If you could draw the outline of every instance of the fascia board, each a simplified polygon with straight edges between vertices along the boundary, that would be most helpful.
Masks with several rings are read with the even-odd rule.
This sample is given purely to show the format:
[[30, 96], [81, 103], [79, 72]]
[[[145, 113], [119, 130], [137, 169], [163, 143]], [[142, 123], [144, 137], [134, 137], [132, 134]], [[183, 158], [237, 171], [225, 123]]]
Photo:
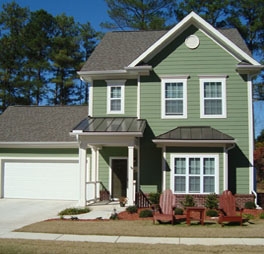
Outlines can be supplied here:
[[78, 143], [77, 141], [75, 142], [0, 142], [0, 148], [78, 148]]
[[148, 58], [153, 55], [158, 51], [163, 48], [183, 31], [192, 24], [199, 28], [199, 29], [203, 30], [214, 39], [222, 44], [226, 48], [235, 55], [238, 55], [242, 59], [246, 60], [250, 63], [254, 65], [260, 65], [259, 63], [246, 53], [237, 46], [230, 40], [218, 31], [211, 25], [194, 12], [189, 13], [183, 20], [176, 25], [163, 36], [136, 59], [128, 67], [133, 67], [135, 66], [144, 59]]

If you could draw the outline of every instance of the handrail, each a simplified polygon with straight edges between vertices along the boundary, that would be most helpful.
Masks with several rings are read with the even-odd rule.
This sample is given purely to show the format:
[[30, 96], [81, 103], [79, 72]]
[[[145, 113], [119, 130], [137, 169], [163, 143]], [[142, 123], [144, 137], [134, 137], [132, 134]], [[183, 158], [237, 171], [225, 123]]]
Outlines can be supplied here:
[[140, 188], [139, 190], [136, 194], [136, 198], [135, 203], [138, 208], [146, 208], [151, 206], [151, 203], [147, 197]]

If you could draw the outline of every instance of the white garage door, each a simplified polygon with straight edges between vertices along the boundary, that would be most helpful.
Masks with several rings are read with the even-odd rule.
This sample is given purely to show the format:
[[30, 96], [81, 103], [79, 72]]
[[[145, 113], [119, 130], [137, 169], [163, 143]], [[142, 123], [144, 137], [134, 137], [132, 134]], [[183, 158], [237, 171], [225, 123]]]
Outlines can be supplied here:
[[76, 160], [68, 161], [53, 160], [51, 161], [20, 161], [4, 162], [4, 198], [21, 198], [44, 199], [78, 200], [79, 180], [79, 175], [78, 164]]

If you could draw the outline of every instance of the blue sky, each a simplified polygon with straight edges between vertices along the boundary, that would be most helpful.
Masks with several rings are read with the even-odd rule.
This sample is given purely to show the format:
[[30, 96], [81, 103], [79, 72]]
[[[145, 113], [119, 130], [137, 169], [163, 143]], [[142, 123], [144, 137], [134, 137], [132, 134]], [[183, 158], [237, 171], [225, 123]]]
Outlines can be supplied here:
[[[90, 22], [92, 26], [95, 30], [101, 30], [100, 23], [109, 20], [107, 12], [107, 6], [104, 0], [15, 0], [21, 7], [29, 7], [30, 11], [35, 11], [41, 9], [43, 9], [55, 16], [64, 13], [68, 16], [73, 16], [77, 22], [83, 23]], [[2, 4], [12, 2], [12, 0], [0, 0], [0, 7], [2, 7]]]
[[[83, 23], [83, 24], [89, 21], [94, 29], [98, 31], [102, 31], [100, 24], [101, 23], [109, 20], [107, 12], [107, 6], [104, 0], [15, 0], [21, 7], [29, 7], [30, 11], [35, 11], [41, 9], [43, 9], [55, 16], [64, 13], [68, 16], [73, 16], [77, 22]], [[255, 132], [258, 136], [260, 132], [264, 127], [264, 102], [254, 103], [255, 119]], [[13, 1], [11, 0], [0, 0], [0, 10], [3, 3], [8, 3]]]

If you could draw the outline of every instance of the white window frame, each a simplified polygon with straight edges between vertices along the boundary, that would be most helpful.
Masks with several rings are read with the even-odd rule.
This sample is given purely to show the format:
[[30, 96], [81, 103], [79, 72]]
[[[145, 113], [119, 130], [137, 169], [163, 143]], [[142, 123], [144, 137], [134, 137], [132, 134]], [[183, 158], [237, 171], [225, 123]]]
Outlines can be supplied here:
[[[197, 195], [202, 194], [209, 194], [212, 192], [203, 192], [204, 184], [203, 186], [204, 180], [204, 176], [206, 176], [203, 172], [203, 159], [208, 158], [213, 158], [215, 161], [215, 171], [214, 178], [215, 176], [214, 189], [214, 193], [219, 194], [219, 155], [217, 154], [171, 154], [170, 158], [171, 176], [171, 182], [170, 180], [171, 190], [172, 190], [174, 194], [193, 194]], [[186, 165], [189, 165], [189, 159], [192, 158], [199, 158], [200, 160], [200, 175], [196, 175], [200, 177], [200, 191], [198, 192], [190, 192], [189, 189], [189, 176], [191, 176], [191, 174], [189, 174], [189, 170], [186, 166], [186, 173], [181, 175], [185, 177], [185, 191], [183, 192], [175, 192], [174, 189], [175, 189], [174, 176], [176, 175], [174, 172], [175, 165], [174, 164], [175, 158], [184, 158], [186, 161]], [[181, 176], [180, 174], [177, 175]]]
[[[168, 77], [166, 78], [161, 78], [161, 118], [164, 119], [180, 119], [187, 118], [187, 77], [182, 78], [182, 77]], [[183, 83], [183, 99], [182, 97], [183, 103], [183, 114], [181, 115], [166, 115], [166, 105], [165, 100], [166, 102], [165, 93], [165, 87], [166, 83]]]
[[[203, 118], [226, 118], [226, 77], [200, 77], [200, 117]], [[206, 98], [204, 96], [204, 83], [206, 82], [221, 82], [222, 85], [221, 88], [222, 97], [216, 99], [221, 99], [222, 103], [222, 114], [205, 114], [204, 105], [205, 104], [204, 102]], [[213, 99], [215, 99], [214, 97]]]
[[[125, 96], [125, 80], [107, 80], [107, 114], [124, 114]], [[120, 103], [121, 107], [120, 110], [111, 110], [111, 99], [112, 101], [111, 94], [111, 89], [114, 87], [120, 87], [121, 89], [121, 94]]]

